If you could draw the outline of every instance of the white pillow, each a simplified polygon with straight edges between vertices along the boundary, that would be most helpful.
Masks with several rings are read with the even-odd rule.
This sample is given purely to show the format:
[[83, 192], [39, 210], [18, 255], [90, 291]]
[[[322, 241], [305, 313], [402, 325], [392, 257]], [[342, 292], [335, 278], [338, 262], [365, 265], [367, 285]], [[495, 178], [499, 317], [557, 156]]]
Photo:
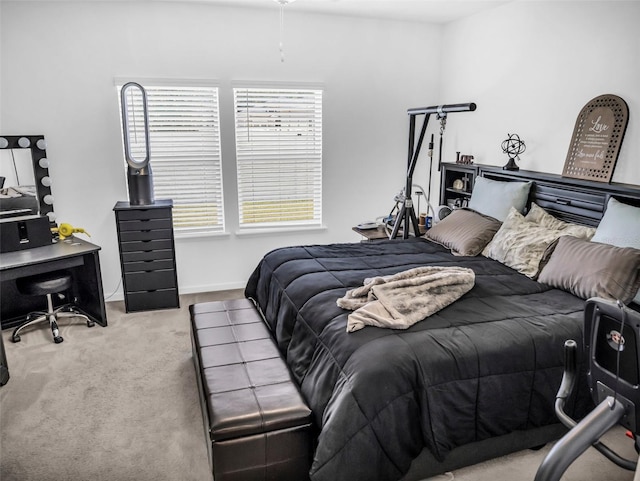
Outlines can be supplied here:
[[523, 212], [528, 200], [529, 192], [532, 182], [517, 182], [497, 181], [477, 176], [468, 207], [481, 213], [492, 217], [502, 222], [506, 219], [511, 207], [514, 207], [519, 213]]
[[[608, 202], [606, 212], [601, 220], [591, 241], [613, 245], [619, 247], [629, 247], [640, 249], [640, 208], [625, 204], [611, 197]], [[640, 290], [636, 295], [633, 301], [640, 304]]]

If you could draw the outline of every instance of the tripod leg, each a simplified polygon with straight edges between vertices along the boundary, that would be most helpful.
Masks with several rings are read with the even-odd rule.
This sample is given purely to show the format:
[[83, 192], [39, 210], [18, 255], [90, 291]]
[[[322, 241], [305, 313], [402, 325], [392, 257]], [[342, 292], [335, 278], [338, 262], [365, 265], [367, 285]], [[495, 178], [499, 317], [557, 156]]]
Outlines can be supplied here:
[[411, 206], [410, 211], [410, 215], [414, 231], [415, 236], [418, 237], [420, 236], [419, 223], [414, 210]]
[[403, 220], [405, 217], [406, 212], [405, 208], [404, 203], [403, 203], [399, 211], [394, 224], [390, 238], [395, 239], [396, 238]]
[[[404, 222], [403, 229], [403, 239], [408, 239], [411, 223], [411, 214], [413, 211], [412, 203], [410, 206], [405, 208]], [[405, 200], [405, 204], [406, 206], [406, 202]]]

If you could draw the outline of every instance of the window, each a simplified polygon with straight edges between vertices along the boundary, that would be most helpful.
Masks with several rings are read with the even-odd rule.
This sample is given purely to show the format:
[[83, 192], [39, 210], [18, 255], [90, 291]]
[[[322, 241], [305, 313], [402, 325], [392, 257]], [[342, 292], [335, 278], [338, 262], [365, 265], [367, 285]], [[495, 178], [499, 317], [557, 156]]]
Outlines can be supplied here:
[[141, 82], [147, 92], [150, 138], [150, 163], [153, 175], [155, 199], [170, 198], [174, 201], [173, 222], [177, 232], [224, 232], [224, 219], [218, 101], [218, 88], [213, 86], [173, 85], [156, 84], [152, 81]]
[[322, 191], [322, 90], [261, 88], [234, 88], [236, 151], [240, 228], [302, 226], [317, 226], [321, 225]]

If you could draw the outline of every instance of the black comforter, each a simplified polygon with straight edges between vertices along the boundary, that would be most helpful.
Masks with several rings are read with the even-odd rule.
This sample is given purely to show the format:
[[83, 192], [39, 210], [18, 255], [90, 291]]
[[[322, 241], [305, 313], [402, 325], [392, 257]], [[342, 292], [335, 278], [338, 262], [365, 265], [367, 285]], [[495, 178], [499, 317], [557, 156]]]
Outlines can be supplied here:
[[[440, 460], [454, 447], [519, 430], [524, 430], [556, 422], [552, 404], [561, 378], [564, 341], [570, 337], [581, 343], [583, 300], [536, 282], [495, 261], [482, 257], [454, 257], [440, 246], [419, 238], [375, 243], [281, 248], [266, 254], [250, 278], [246, 290], [247, 297], [253, 298], [263, 313], [321, 429], [311, 473], [311, 480], [398, 480], [407, 471], [413, 458], [426, 446]], [[336, 306], [336, 300], [368, 277], [391, 274], [422, 265], [470, 267], [477, 274], [474, 289], [448, 307], [404, 331], [368, 327], [353, 333], [345, 332], [348, 312]], [[583, 386], [581, 400], [589, 401]]]

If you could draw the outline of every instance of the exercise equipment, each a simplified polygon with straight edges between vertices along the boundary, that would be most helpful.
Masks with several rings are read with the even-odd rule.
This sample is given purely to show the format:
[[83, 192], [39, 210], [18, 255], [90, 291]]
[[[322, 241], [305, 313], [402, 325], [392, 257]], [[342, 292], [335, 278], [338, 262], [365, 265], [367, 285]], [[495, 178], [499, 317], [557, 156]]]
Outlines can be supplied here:
[[[473, 111], [477, 108], [475, 103], [467, 103], [463, 104], [454, 104], [408, 109], [408, 114], [410, 119], [409, 132], [408, 167], [405, 187], [399, 200], [401, 204], [389, 238], [396, 238], [401, 226], [403, 230], [403, 238], [408, 239], [411, 226], [416, 237], [420, 236], [419, 225], [413, 205], [412, 195], [413, 175], [431, 114], [436, 114], [441, 123], [440, 132], [440, 145], [438, 165], [439, 172], [442, 159], [442, 139], [446, 123], [447, 113]], [[416, 117], [424, 115], [424, 117], [417, 144], [416, 143]], [[429, 203], [432, 162], [432, 157], [430, 154], [429, 179], [429, 190], [427, 199]], [[433, 148], [433, 135], [429, 147], [431, 155]]]
[[599, 438], [611, 428], [619, 423], [630, 431], [634, 437], [637, 451], [639, 450], [640, 416], [640, 313], [630, 309], [621, 303], [598, 298], [592, 298], [586, 301], [584, 323], [584, 351], [588, 357], [588, 385], [596, 408], [578, 423], [565, 413], [564, 406], [573, 391], [577, 377], [577, 344], [573, 339], [565, 342], [565, 365], [563, 377], [555, 402], [555, 410], [560, 421], [571, 430], [556, 443], [541, 464], [534, 481], [558, 481], [566, 470], [588, 447], [592, 446], [611, 461], [624, 469], [634, 471], [637, 465], [636, 461], [624, 459], [601, 442]]

